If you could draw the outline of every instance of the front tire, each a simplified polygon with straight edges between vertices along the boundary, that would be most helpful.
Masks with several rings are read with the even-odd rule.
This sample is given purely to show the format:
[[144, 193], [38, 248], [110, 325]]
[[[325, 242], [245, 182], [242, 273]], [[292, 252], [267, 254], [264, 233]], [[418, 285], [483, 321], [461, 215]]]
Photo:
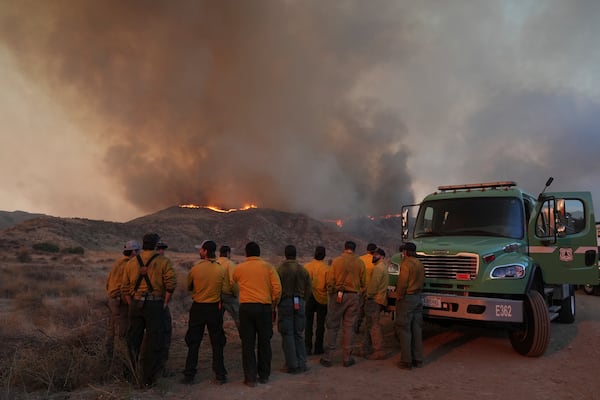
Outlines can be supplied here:
[[531, 357], [538, 357], [544, 354], [549, 342], [550, 336], [550, 321], [547, 307], [543, 296], [538, 291], [530, 291], [526, 296], [524, 304], [524, 309], [523, 324], [521, 328], [510, 331], [509, 336], [511, 344], [515, 350], [520, 354]]

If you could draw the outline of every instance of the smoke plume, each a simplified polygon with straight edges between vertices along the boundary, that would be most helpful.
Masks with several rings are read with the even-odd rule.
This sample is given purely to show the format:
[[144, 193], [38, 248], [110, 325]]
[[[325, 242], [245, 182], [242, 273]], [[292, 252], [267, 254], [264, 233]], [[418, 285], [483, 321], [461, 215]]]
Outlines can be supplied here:
[[15, 3], [5, 6], [0, 24], [4, 44], [16, 55], [20, 68], [43, 85], [83, 128], [94, 144], [105, 146], [105, 171], [118, 185], [118, 193], [145, 212], [181, 203], [211, 204], [233, 209], [247, 203], [284, 210], [305, 212], [315, 216], [377, 215], [398, 212], [402, 203], [412, 200], [407, 162], [408, 152], [403, 145], [407, 130], [400, 115], [372, 98], [356, 92], [359, 81], [385, 61], [391, 50], [386, 39], [403, 24], [365, 2], [272, 1], [250, 2], [224, 1], [64, 1]]
[[[48, 149], [35, 152], [18, 139], [5, 140], [0, 150], [0, 169], [12, 168], [26, 156], [63, 158], [61, 167], [30, 166], [26, 175], [19, 168], [0, 192], [0, 208], [9, 198], [20, 204], [60, 204], [78, 213], [81, 205], [101, 204], [104, 210], [133, 205], [141, 214], [181, 203], [210, 204], [224, 208], [238, 208], [247, 203], [326, 218], [398, 213], [402, 204], [416, 202], [439, 185], [511, 180], [536, 195], [550, 176], [555, 178], [551, 191], [590, 191], [598, 200], [600, 187], [595, 165], [600, 144], [600, 49], [598, 45], [600, 2], [583, 0], [423, 1], [219, 0], [44, 1], [20, 0], [0, 5], [0, 118], [7, 119], [19, 113], [35, 121], [35, 106], [28, 107], [31, 93], [44, 92], [53, 104], [41, 107], [51, 115], [64, 113], [86, 140], [62, 133], [64, 124], [48, 127], [48, 134], [57, 137]], [[10, 106], [6, 88], [20, 91], [23, 106]], [[72, 164], [87, 157], [95, 162], [82, 162], [80, 174], [70, 174]], [[54, 185], [54, 176], [71, 177], [74, 185]], [[5, 81], [15, 69], [26, 83]], [[20, 132], [29, 132], [29, 120], [21, 116]], [[9, 133], [9, 122], [0, 128]]]

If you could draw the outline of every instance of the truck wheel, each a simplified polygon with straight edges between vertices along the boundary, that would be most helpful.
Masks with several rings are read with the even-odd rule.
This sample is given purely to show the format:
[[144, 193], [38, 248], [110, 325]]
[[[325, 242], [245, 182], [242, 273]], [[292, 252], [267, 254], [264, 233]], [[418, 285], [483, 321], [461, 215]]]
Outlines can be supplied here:
[[591, 285], [587, 284], [583, 286], [583, 288], [584, 292], [589, 295], [594, 295], [598, 294], [598, 286], [596, 285]]
[[510, 331], [509, 335], [512, 346], [519, 353], [526, 356], [537, 357], [542, 356], [548, 346], [550, 335], [550, 321], [547, 306], [543, 297], [538, 291], [530, 291], [527, 295], [524, 304], [524, 309], [523, 324], [521, 328]]
[[565, 323], [572, 323], [575, 321], [576, 307], [576, 303], [574, 291], [573, 286], [569, 286], [569, 296], [561, 301], [561, 307], [558, 318], [558, 322]]

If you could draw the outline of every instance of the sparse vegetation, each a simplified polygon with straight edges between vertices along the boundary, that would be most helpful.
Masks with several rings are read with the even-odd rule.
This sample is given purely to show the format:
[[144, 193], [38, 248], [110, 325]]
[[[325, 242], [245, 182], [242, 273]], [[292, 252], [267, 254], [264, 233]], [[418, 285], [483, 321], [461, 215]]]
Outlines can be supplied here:
[[31, 255], [29, 249], [26, 248], [22, 248], [17, 251], [17, 260], [22, 263], [27, 263], [32, 261]]
[[62, 251], [63, 253], [72, 254], [77, 254], [82, 255], [85, 253], [85, 249], [83, 247], [79, 246], [75, 247], [68, 247], [63, 249]]
[[0, 326], [0, 339], [2, 343], [0, 351], [0, 375], [1, 399], [28, 398], [31, 392], [42, 392], [42, 398], [58, 391], [69, 391], [94, 382], [98, 383], [105, 382], [109, 377], [101, 371], [107, 371], [107, 361], [104, 349], [104, 337], [106, 322], [106, 307], [98, 298], [98, 291], [94, 288], [100, 283], [97, 279], [87, 282], [60, 265], [44, 265], [34, 262], [26, 266], [15, 264], [0, 268], [0, 278], [3, 282], [3, 289], [0, 293], [2, 322]]
[[[0, 279], [3, 283], [0, 293], [0, 386], [0, 400], [40, 398], [56, 398], [59, 393], [92, 388], [94, 392], [90, 398], [129, 398], [140, 384], [128, 360], [125, 347], [115, 348], [115, 357], [110, 361], [106, 349], [106, 331], [108, 311], [104, 289], [104, 283], [109, 269], [96, 260], [82, 259], [82, 265], [75, 265], [64, 259], [53, 261], [54, 255], [48, 254], [25, 263], [3, 264], [0, 268]], [[171, 306], [171, 311], [175, 318], [186, 313], [191, 300], [184, 286], [187, 271], [176, 265], [180, 286], [175, 293]], [[155, 390], [167, 393], [172, 382], [160, 379]], [[112, 386], [108, 392], [102, 389], [108, 385]], [[185, 334], [178, 331], [177, 336]], [[100, 258], [103, 262], [109, 258]]]
[[36, 243], [32, 246], [34, 250], [51, 253], [57, 253], [60, 251], [60, 247], [57, 245], [53, 243], [47, 242], [42, 242], [40, 243]]
[[[85, 330], [68, 337], [39, 337], [31, 340], [26, 345], [21, 346], [12, 353], [12, 361], [8, 366], [8, 370], [2, 370], [0, 376], [3, 382], [3, 386], [15, 394], [41, 390], [48, 394], [59, 391], [69, 391], [92, 382], [98, 381], [97, 371], [106, 370], [106, 360], [103, 354], [101, 343], [97, 341], [97, 334], [92, 330]], [[39, 349], [44, 349], [42, 354]]]

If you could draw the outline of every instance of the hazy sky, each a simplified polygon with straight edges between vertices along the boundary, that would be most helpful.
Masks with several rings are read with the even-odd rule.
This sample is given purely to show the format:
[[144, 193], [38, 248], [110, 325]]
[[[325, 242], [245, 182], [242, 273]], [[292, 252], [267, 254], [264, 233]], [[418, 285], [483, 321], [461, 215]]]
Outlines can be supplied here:
[[600, 180], [597, 166], [600, 150], [600, 2], [592, 0], [389, 1], [242, 1], [0, 0], [0, 166], [3, 172], [0, 210], [39, 212], [59, 216], [124, 221], [177, 204], [197, 203], [237, 209], [247, 203], [328, 218], [398, 213], [402, 204], [415, 202], [439, 185], [512, 179], [536, 195], [550, 175], [556, 179], [550, 190], [592, 190], [600, 211]]

